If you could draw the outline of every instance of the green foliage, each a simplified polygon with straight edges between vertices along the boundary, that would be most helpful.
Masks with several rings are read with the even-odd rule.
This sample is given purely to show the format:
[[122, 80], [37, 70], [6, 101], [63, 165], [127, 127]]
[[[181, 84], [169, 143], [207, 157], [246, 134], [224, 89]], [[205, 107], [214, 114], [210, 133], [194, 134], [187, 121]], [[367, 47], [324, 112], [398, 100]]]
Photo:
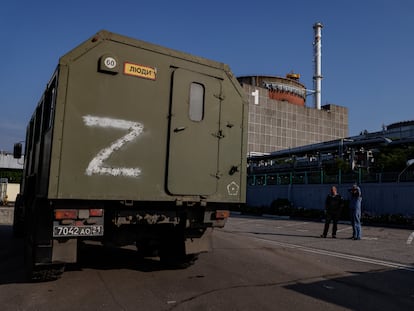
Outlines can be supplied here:
[[[317, 221], [324, 219], [325, 213], [323, 209], [308, 209], [294, 206], [286, 199], [277, 199], [272, 202], [271, 206], [252, 207], [247, 205], [240, 208], [239, 210], [242, 214], [256, 216], [261, 216], [265, 214], [280, 216], [287, 216], [292, 219], [307, 219]], [[363, 225], [378, 225], [414, 229], [414, 218], [398, 214], [391, 214], [375, 215], [375, 216], [364, 213], [361, 220]], [[340, 216], [340, 220], [350, 221], [349, 202], [346, 200]]]
[[8, 179], [8, 183], [20, 183], [22, 178], [22, 170], [12, 169], [0, 169], [0, 178], [6, 178]]
[[350, 162], [343, 159], [339, 158], [336, 159], [336, 164], [337, 168], [341, 170], [342, 172], [346, 173], [351, 171], [351, 167], [349, 163]]
[[291, 202], [287, 199], [283, 198], [278, 198], [272, 202], [270, 208], [267, 212], [271, 214], [273, 214], [281, 216], [289, 216], [292, 214], [293, 206]]
[[411, 146], [407, 148], [382, 148], [379, 153], [376, 157], [374, 166], [376, 171], [381, 172], [386, 172], [399, 171], [403, 170], [406, 166], [407, 160], [414, 158], [414, 148]]
[[414, 228], [414, 219], [400, 214], [385, 214], [381, 215], [377, 215], [375, 216], [367, 215], [363, 215], [362, 217], [362, 221], [364, 225], [380, 225], [399, 226], [405, 228]]

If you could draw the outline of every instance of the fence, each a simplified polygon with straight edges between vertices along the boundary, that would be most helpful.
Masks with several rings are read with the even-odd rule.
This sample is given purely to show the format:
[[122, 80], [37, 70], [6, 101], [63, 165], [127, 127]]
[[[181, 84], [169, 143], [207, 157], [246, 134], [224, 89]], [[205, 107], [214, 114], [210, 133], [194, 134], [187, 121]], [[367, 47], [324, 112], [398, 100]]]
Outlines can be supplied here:
[[347, 173], [342, 173], [341, 169], [334, 173], [322, 170], [306, 171], [300, 172], [294, 171], [274, 173], [276, 172], [253, 174], [248, 175], [248, 185], [253, 186], [279, 185], [300, 184], [338, 184], [336, 185], [351, 183], [356, 183], [360, 184], [367, 183], [381, 183], [404, 182], [414, 182], [414, 175], [413, 171], [408, 171], [403, 174], [399, 172], [371, 173], [361, 169], [355, 172]]
[[[247, 205], [251, 207], [267, 207], [271, 206], [272, 202], [278, 199], [287, 199], [296, 207], [307, 209], [323, 209], [326, 197], [329, 192], [331, 184], [327, 183], [321, 184], [299, 184], [289, 183], [291, 184], [257, 185], [248, 185], [247, 190]], [[383, 182], [381, 183], [363, 183], [359, 185], [362, 191], [362, 209], [364, 214], [375, 216], [382, 215], [401, 215], [410, 217], [414, 217], [414, 182], [387, 183]], [[336, 184], [339, 192], [344, 198], [348, 198], [348, 190], [352, 185], [352, 183], [344, 183], [340, 184]]]

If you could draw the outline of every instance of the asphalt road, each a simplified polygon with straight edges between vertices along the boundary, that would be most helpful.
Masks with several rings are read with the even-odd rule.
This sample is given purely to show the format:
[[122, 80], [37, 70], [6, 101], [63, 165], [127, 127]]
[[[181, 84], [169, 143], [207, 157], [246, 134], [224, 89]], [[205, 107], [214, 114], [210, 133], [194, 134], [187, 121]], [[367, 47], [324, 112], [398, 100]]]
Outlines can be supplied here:
[[174, 269], [163, 266], [155, 259], [139, 259], [133, 249], [106, 250], [92, 244], [82, 251], [79, 265], [69, 266], [60, 280], [43, 283], [26, 283], [23, 276], [22, 241], [11, 237], [11, 226], [0, 225], [0, 306], [1, 311], [12, 310], [323, 310], [414, 310], [414, 233], [408, 230], [373, 227], [363, 227], [363, 240], [357, 241], [348, 240], [351, 230], [350, 225], [340, 225], [337, 239], [320, 239], [323, 223], [275, 219], [232, 216], [224, 229], [214, 231], [213, 249], [210, 253], [202, 254], [195, 264], [185, 269]]

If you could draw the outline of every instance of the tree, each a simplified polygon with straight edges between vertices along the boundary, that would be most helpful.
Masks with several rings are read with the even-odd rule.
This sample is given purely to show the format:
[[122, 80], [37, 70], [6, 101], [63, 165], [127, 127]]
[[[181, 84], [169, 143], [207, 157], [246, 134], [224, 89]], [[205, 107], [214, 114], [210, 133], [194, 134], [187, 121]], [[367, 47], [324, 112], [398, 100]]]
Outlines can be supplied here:
[[391, 172], [400, 171], [405, 168], [407, 160], [414, 158], [414, 150], [413, 146], [409, 146], [406, 148], [388, 148], [386, 147], [382, 148], [375, 159], [375, 167], [377, 171], [382, 172]]

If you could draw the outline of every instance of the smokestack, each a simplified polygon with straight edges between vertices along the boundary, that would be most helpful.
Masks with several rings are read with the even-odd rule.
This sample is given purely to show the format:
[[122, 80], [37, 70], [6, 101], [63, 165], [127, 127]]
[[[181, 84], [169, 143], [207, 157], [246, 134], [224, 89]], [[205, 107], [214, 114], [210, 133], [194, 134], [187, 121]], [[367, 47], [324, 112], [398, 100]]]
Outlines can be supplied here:
[[314, 96], [315, 108], [319, 110], [321, 109], [321, 82], [322, 78], [321, 67], [321, 30], [323, 27], [322, 23], [318, 22], [313, 25], [315, 38], [313, 43], [314, 47], [314, 66], [315, 70], [313, 78], [314, 80], [314, 92], [315, 90]]

